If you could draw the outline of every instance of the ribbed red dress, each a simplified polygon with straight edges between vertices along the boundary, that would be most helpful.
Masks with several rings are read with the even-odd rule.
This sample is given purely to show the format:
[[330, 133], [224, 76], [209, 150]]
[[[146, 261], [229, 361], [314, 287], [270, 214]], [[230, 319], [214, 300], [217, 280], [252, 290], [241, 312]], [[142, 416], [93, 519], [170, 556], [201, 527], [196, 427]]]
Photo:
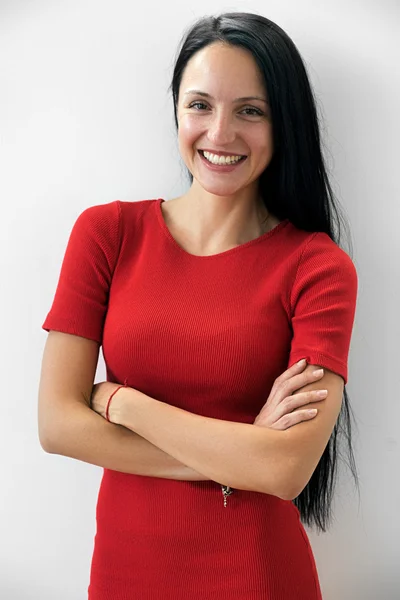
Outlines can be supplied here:
[[[108, 380], [127, 384], [156, 399], [203, 416], [251, 424], [268, 397], [274, 380], [289, 366], [302, 358], [340, 374], [347, 383], [347, 363], [356, 304], [357, 274], [351, 258], [324, 233], [299, 230], [287, 219], [256, 239], [213, 256], [195, 256], [184, 250], [172, 236], [163, 217], [161, 198], [134, 202], [115, 201], [85, 209], [78, 217], [70, 235], [53, 303], [42, 327], [89, 338], [102, 344]], [[294, 503], [266, 494], [235, 489], [224, 508], [221, 484], [212, 481], [188, 482], [128, 474], [104, 469], [96, 510], [97, 524], [88, 593], [91, 600], [318, 600], [321, 593], [312, 550]]]

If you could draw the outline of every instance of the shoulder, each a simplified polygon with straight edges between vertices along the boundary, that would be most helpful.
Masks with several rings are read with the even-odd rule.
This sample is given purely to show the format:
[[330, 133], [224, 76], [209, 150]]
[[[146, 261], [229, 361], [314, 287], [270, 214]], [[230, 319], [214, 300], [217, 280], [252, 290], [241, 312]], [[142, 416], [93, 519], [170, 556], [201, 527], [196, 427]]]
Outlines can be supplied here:
[[315, 270], [321, 273], [323, 272], [332, 274], [334, 276], [340, 276], [352, 279], [357, 281], [357, 273], [355, 265], [352, 259], [347, 252], [336, 243], [329, 235], [324, 232], [315, 232], [310, 234], [304, 245], [300, 258], [299, 265], [305, 265], [306, 268]]
[[75, 223], [75, 228], [85, 228], [94, 233], [98, 232], [103, 233], [110, 229], [118, 227], [121, 216], [120, 201], [115, 199], [114, 201], [107, 203], [88, 206], [80, 213]]
[[304, 236], [303, 242], [299, 247], [294, 278], [291, 293], [292, 302], [296, 301], [301, 297], [309, 294], [334, 301], [345, 296], [354, 303], [356, 299], [358, 290], [358, 275], [353, 260], [326, 232], [303, 232]]
[[124, 201], [118, 200], [119, 209], [121, 214], [121, 219], [122, 227], [125, 233], [138, 232], [137, 227], [141, 226], [146, 217], [148, 217], [152, 223], [153, 212], [160, 200], [161, 199], [149, 199], [130, 201]]
[[290, 222], [289, 223], [285, 244], [291, 247], [291, 254], [294, 264], [297, 276], [304, 272], [316, 271], [321, 273], [325, 271], [338, 272], [344, 272], [348, 273], [350, 277], [357, 279], [357, 273], [355, 265], [352, 259], [346, 251], [342, 248], [325, 232], [310, 232], [298, 228]]
[[75, 227], [85, 228], [93, 234], [115, 236], [119, 237], [122, 225], [126, 222], [137, 221], [145, 213], [149, 210], [156, 200], [152, 199], [148, 200], [130, 201], [123, 201], [119, 199], [107, 203], [92, 205], [84, 209], [79, 215], [76, 221]]
[[127, 201], [117, 200], [118, 205], [121, 212], [122, 216], [140, 216], [152, 209], [156, 203], [160, 201], [160, 199], [144, 199], [146, 200]]

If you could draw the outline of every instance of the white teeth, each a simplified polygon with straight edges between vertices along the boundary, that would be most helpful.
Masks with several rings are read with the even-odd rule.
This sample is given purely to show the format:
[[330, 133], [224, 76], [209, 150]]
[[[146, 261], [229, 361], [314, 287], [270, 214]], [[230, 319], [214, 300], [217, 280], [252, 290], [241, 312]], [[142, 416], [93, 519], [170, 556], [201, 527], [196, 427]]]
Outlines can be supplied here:
[[233, 164], [240, 161], [239, 160], [243, 157], [239, 156], [220, 156], [204, 151], [203, 150], [203, 154], [206, 159], [210, 162], [214, 164], [220, 165], [224, 165]]

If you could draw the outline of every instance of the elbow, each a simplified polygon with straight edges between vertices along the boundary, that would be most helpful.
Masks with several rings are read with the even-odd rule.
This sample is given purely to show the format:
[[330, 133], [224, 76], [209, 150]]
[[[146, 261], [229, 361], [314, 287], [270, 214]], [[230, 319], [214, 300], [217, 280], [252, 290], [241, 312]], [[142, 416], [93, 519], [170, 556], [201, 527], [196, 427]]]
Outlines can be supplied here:
[[269, 482], [269, 485], [260, 489], [254, 490], [266, 494], [272, 495], [284, 500], [292, 500], [298, 496], [301, 491], [298, 491], [298, 488], [294, 486], [290, 480], [286, 480], [288, 481], [281, 482], [280, 485], [275, 485], [271, 486], [271, 482]]
[[54, 447], [52, 441], [49, 436], [45, 435], [39, 428], [38, 435], [39, 442], [41, 447], [46, 453], [50, 453], [51, 454], [55, 453]]
[[72, 412], [72, 409], [68, 408], [62, 415], [59, 410], [43, 411], [43, 410], [39, 412], [38, 424], [38, 437], [40, 445], [45, 452], [51, 454], [63, 454], [65, 443], [71, 436], [71, 426], [73, 426], [75, 417], [75, 412]]
[[45, 427], [43, 420], [39, 420], [38, 427], [38, 439], [41, 447], [46, 453], [53, 454], [59, 454], [60, 442], [62, 439], [61, 431], [57, 431], [55, 427]]
[[271, 480], [269, 483], [268, 489], [262, 489], [263, 493], [265, 493], [276, 496], [283, 500], [291, 501], [298, 497], [303, 490], [306, 486], [308, 482], [303, 480], [300, 482], [297, 477], [294, 476], [292, 471], [286, 471], [284, 476], [279, 478], [279, 481], [275, 480], [275, 485], [271, 487]]
[[44, 411], [39, 405], [37, 428], [38, 439], [41, 447], [46, 453], [54, 453], [53, 445], [54, 435], [54, 424], [58, 422], [58, 420], [53, 413], [50, 417], [48, 411]]
[[287, 501], [291, 501], [295, 499], [301, 492], [299, 492], [294, 488], [290, 486], [285, 487], [287, 488], [280, 488], [274, 495], [283, 500]]
[[[271, 495], [274, 495], [283, 500], [287, 501], [291, 501], [298, 497], [302, 490], [298, 490], [300, 489], [289, 485], [285, 487], [282, 487], [273, 494]], [[267, 492], [270, 493], [272, 492]]]
[[307, 485], [310, 478], [306, 480], [299, 481], [293, 477], [288, 477], [285, 482], [282, 486], [279, 496], [281, 499], [286, 500], [292, 501], [300, 495]]
[[291, 501], [292, 501], [299, 496], [302, 490], [301, 491], [295, 490], [292, 488], [288, 488], [279, 494], [279, 496], [282, 500]]
[[52, 453], [51, 447], [47, 441], [45, 442], [41, 439], [39, 438], [40, 445], [43, 451], [47, 453]]

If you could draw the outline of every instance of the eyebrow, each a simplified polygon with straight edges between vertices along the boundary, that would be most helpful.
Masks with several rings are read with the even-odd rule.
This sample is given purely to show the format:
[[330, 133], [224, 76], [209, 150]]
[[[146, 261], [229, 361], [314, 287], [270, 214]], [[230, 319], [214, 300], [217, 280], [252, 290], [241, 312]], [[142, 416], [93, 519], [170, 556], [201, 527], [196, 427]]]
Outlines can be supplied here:
[[[249, 96], [245, 97], [236, 98], [233, 102], [238, 102], [254, 100], [259, 100], [267, 104], [268, 104], [268, 102], [264, 97], [258, 96]], [[210, 94], [203, 92], [199, 90], [190, 90], [185, 93], [185, 95], [193, 94], [212, 99], [214, 99]]]

